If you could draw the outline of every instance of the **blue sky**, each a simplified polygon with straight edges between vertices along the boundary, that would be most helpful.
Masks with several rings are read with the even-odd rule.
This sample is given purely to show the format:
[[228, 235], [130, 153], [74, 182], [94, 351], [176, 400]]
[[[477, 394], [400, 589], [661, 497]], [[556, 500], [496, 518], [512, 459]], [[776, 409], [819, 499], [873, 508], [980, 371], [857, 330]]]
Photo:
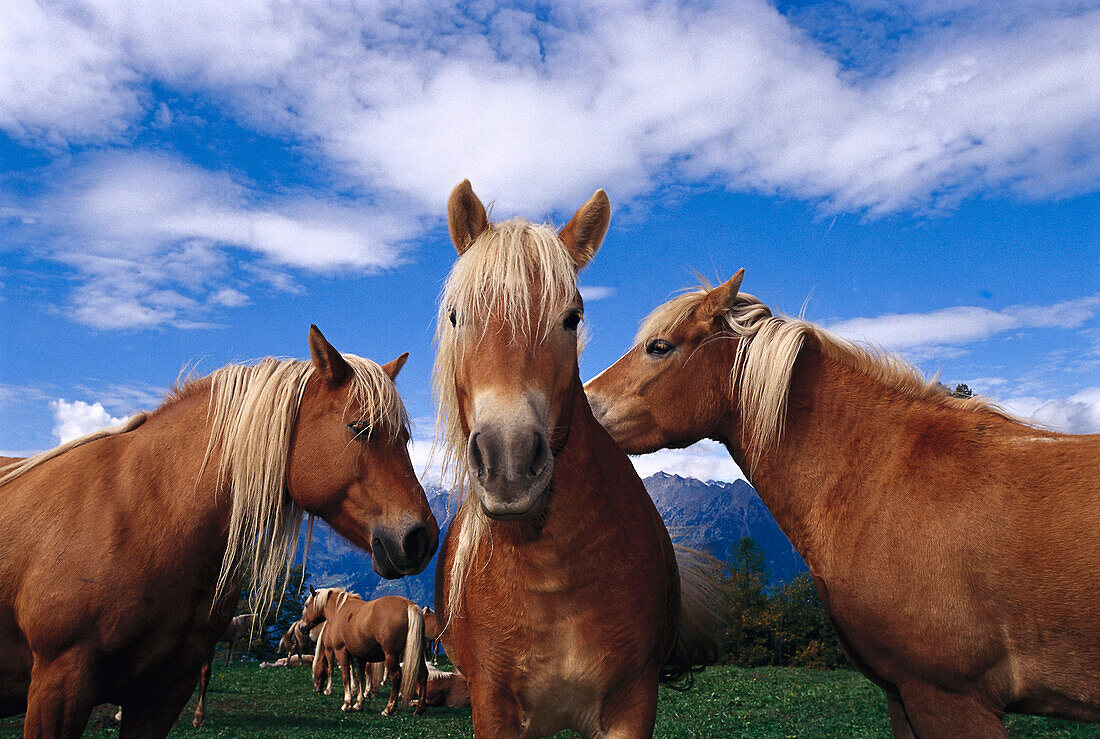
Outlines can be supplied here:
[[[958, 0], [682, 3], [655, 2], [461, 3], [195, 2], [185, 16], [156, 3], [6, 1], [0, 46], [0, 453], [30, 453], [157, 403], [185, 365], [207, 372], [226, 363], [269, 355], [305, 356], [307, 326], [315, 321], [338, 348], [383, 361], [410, 350], [399, 384], [415, 423], [417, 459], [425, 459], [434, 417], [428, 390], [435, 299], [454, 257], [443, 220], [446, 195], [467, 176], [498, 219], [518, 214], [563, 223], [599, 186], [608, 190], [615, 212], [606, 244], [583, 275], [589, 340], [580, 371], [589, 378], [625, 351], [642, 316], [699, 273], [718, 280], [745, 266], [745, 288], [776, 308], [901, 353], [930, 376], [968, 384], [1010, 409], [1066, 431], [1100, 433], [1100, 4], [1068, 1], [983, 3]], [[738, 474], [720, 450], [705, 446], [638, 459], [638, 468], [728, 479]]]

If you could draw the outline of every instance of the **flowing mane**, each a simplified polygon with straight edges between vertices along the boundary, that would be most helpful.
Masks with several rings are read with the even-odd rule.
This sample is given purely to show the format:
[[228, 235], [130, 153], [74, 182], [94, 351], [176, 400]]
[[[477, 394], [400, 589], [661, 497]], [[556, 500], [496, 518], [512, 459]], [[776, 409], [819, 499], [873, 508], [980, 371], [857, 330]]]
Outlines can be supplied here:
[[[754, 467], [762, 454], [775, 447], [782, 437], [793, 367], [803, 347], [809, 342], [830, 359], [849, 367], [892, 390], [913, 398], [927, 400], [946, 407], [985, 411], [1000, 417], [1018, 421], [1001, 409], [983, 400], [957, 398], [945, 393], [935, 380], [926, 380], [916, 368], [899, 357], [877, 349], [855, 345], [822, 328], [802, 319], [777, 316], [754, 295], [739, 292], [734, 304], [722, 318], [730, 333], [715, 334], [714, 339], [732, 335], [740, 339], [730, 379], [730, 396], [740, 398], [739, 405], [752, 452], [750, 463]], [[655, 309], [643, 322], [635, 340], [637, 344], [670, 331], [690, 317], [712, 288], [705, 285], [699, 289], [682, 294]]]
[[490, 225], [458, 260], [445, 284], [441, 300], [435, 337], [437, 349], [432, 377], [433, 393], [438, 408], [437, 445], [443, 446], [443, 475], [450, 477], [452, 498], [457, 495], [466, 516], [452, 564], [448, 603], [460, 603], [465, 574], [488, 528], [488, 520], [474, 496], [467, 496], [467, 471], [464, 462], [468, 440], [460, 424], [458, 399], [455, 390], [456, 334], [451, 322], [452, 310], [458, 326], [494, 315], [513, 328], [516, 336], [522, 336], [534, 343], [544, 340], [554, 325], [558, 312], [577, 296], [576, 267], [553, 227], [547, 224], [537, 225], [519, 218]]
[[[230, 494], [232, 503], [228, 540], [217, 580], [215, 603], [247, 572], [251, 588], [249, 603], [251, 611], [264, 612], [289, 574], [301, 528], [303, 510], [294, 503], [286, 487], [286, 471], [290, 443], [303, 393], [315, 367], [310, 361], [268, 358], [254, 364], [228, 365], [206, 377], [177, 386], [157, 411], [137, 414], [116, 427], [94, 432], [12, 465], [0, 480], [0, 486], [72, 449], [105, 437], [125, 434], [141, 426], [148, 419], [190, 395], [209, 389], [210, 437], [198, 478], [213, 459], [217, 458], [219, 486]], [[371, 426], [397, 435], [408, 426], [407, 414], [393, 382], [376, 362], [352, 355], [343, 355], [353, 371], [346, 407], [362, 407], [362, 419]], [[305, 542], [308, 551], [312, 517]]]

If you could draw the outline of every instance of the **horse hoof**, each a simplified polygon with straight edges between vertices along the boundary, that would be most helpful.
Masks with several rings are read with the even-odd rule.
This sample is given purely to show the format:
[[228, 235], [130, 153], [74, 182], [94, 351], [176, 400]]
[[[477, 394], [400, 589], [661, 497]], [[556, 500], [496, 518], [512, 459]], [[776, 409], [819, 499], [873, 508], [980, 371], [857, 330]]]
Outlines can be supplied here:
[[388, 717], [394, 715], [395, 711], [388, 708], [385, 708], [381, 713], [382, 716]]

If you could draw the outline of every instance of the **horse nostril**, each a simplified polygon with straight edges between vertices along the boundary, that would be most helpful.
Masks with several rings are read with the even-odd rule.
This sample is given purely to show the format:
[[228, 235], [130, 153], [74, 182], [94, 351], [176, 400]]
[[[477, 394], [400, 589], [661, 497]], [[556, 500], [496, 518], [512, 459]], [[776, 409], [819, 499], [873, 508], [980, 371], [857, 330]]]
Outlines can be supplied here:
[[485, 467], [483, 454], [478, 443], [480, 432], [475, 432], [470, 436], [469, 447], [469, 462], [476, 472], [478, 478], [483, 478], [485, 475]]
[[535, 444], [531, 462], [529, 466], [529, 475], [536, 478], [545, 468], [549, 455], [549, 449], [544, 435], [535, 431]]
[[426, 526], [422, 524], [418, 524], [407, 533], [403, 541], [405, 556], [410, 562], [418, 564], [424, 560], [428, 553], [429, 547], [429, 538]]

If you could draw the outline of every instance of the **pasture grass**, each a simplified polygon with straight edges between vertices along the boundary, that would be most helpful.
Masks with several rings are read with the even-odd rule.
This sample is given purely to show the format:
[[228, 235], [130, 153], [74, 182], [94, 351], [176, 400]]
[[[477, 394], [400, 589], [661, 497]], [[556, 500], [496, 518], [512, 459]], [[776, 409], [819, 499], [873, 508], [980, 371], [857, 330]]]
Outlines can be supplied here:
[[[822, 671], [793, 668], [741, 668], [721, 665], [698, 676], [692, 690], [682, 693], [662, 688], [656, 736], [663, 737], [890, 737], [884, 698], [876, 687], [851, 670]], [[283, 738], [361, 736], [424, 737], [469, 737], [472, 733], [469, 709], [429, 709], [427, 717], [413, 717], [406, 709], [390, 719], [379, 716], [388, 693], [366, 702], [363, 713], [343, 713], [339, 710], [342, 694], [337, 678], [332, 696], [319, 696], [312, 693], [308, 669], [259, 669], [255, 663], [240, 663], [228, 668], [216, 664], [207, 697], [207, 723], [201, 731], [190, 726], [194, 697], [170, 735], [178, 737], [260, 737]], [[1100, 737], [1100, 728], [1035, 717], [1010, 716], [1006, 722], [1010, 737]], [[96, 708], [85, 736], [100, 737], [116, 735], [112, 706]], [[22, 718], [0, 719], [0, 737], [15, 737], [21, 734]]]

